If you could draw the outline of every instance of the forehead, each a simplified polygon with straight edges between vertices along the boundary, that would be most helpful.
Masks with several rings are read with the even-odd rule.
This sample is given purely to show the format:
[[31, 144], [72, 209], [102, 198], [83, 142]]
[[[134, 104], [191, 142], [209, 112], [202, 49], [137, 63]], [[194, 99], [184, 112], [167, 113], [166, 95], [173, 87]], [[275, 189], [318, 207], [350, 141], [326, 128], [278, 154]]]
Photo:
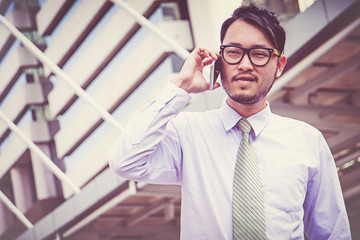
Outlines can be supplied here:
[[255, 46], [274, 47], [269, 40], [265, 34], [261, 29], [256, 26], [252, 24], [250, 24], [242, 20], [235, 20], [229, 27], [225, 35], [223, 42], [224, 45], [231, 44], [239, 45], [240, 46], [249, 48]]

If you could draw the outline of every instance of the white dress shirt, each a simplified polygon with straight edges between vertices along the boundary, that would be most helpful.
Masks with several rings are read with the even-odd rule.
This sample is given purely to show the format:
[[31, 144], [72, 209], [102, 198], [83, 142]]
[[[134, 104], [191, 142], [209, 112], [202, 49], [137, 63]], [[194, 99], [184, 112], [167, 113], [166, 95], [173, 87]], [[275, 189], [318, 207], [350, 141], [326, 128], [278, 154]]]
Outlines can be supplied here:
[[[158, 184], [182, 184], [181, 239], [199, 239], [232, 240], [232, 202], [233, 178], [237, 152], [243, 135], [236, 124], [242, 117], [224, 102], [220, 109], [198, 113], [181, 112], [191, 99], [190, 95], [170, 82], [155, 101], [151, 103], [136, 114], [115, 144], [110, 155], [109, 165], [122, 177], [133, 180]], [[351, 239], [348, 219], [333, 157], [323, 137], [319, 131], [306, 123], [272, 114], [268, 103], [267, 108], [248, 119], [253, 128], [251, 138], [257, 157], [264, 197], [267, 235], [268, 239], [304, 239], [304, 230], [310, 239]]]

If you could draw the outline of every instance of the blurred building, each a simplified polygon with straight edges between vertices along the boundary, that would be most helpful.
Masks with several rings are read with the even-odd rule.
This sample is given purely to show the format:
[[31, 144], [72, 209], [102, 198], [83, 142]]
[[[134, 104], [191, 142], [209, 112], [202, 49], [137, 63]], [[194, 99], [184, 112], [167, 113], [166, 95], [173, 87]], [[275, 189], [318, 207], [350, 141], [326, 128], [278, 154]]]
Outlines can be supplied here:
[[[219, 45], [219, 31], [221, 24], [242, 1], [194, 0], [167, 0], [1, 0], [0, 8], [0, 47], [0, 239], [179, 239], [181, 200], [180, 187], [134, 183], [116, 176], [108, 167], [107, 161], [110, 148], [134, 112], [157, 95], [162, 88], [180, 68], [185, 57], [196, 45], [204, 45], [216, 49]], [[320, 0], [316, 1], [274, 0], [258, 0], [259, 4], [279, 13], [288, 34], [285, 54], [288, 58], [288, 64], [282, 77], [275, 82], [270, 98], [272, 111], [308, 122], [323, 132], [334, 155], [348, 211], [354, 240], [360, 237], [360, 0]], [[195, 95], [186, 110], [201, 111], [218, 107], [225, 95], [222, 89]], [[23, 40], [24, 36], [32, 45]]]

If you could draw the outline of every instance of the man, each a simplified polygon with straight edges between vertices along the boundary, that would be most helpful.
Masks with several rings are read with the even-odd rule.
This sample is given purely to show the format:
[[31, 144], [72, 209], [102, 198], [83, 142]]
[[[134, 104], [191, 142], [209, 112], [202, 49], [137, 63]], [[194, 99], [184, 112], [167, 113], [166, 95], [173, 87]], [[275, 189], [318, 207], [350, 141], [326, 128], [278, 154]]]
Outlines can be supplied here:
[[[186, 60], [178, 76], [169, 83], [156, 100], [149, 104], [134, 117], [113, 148], [109, 164], [119, 175], [132, 180], [163, 184], [182, 184], [182, 194], [181, 239], [304, 239], [304, 231], [309, 239], [351, 239], [349, 225], [335, 165], [327, 144], [319, 131], [302, 122], [282, 117], [271, 113], [266, 97], [275, 79], [281, 75], [286, 63], [286, 58], [282, 54], [285, 41], [285, 32], [274, 15], [270, 12], [252, 5], [237, 8], [231, 17], [224, 22], [221, 31], [221, 54], [207, 48], [197, 47]], [[189, 93], [203, 92], [210, 87], [202, 75], [203, 68], [218, 58], [221, 63], [221, 82], [228, 96], [220, 109], [201, 113], [180, 113], [190, 100]], [[240, 164], [244, 155], [252, 155], [247, 159], [255, 159], [254, 170], [257, 180], [249, 180], [249, 184], [259, 180], [259, 187], [251, 186], [246, 191], [238, 193], [237, 186], [248, 181], [250, 175], [239, 181], [237, 176], [247, 169]], [[244, 121], [251, 129], [249, 139], [243, 141], [248, 135], [242, 127]], [[254, 208], [255, 194], [261, 201]], [[262, 220], [247, 220], [256, 215]], [[249, 206], [256, 212], [246, 213]], [[255, 188], [261, 193], [252, 193]], [[215, 88], [221, 86], [216, 82]]]

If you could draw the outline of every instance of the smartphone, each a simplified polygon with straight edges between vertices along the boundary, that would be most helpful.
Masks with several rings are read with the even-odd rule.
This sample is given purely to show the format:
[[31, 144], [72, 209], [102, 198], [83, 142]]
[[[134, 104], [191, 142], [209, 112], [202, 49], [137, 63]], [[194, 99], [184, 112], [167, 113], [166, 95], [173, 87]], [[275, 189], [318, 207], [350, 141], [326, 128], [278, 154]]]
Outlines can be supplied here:
[[216, 82], [218, 77], [220, 73], [221, 68], [220, 63], [221, 65], [221, 60], [219, 57], [219, 59], [213, 62], [210, 66], [210, 81], [209, 90], [213, 90], [215, 82]]

